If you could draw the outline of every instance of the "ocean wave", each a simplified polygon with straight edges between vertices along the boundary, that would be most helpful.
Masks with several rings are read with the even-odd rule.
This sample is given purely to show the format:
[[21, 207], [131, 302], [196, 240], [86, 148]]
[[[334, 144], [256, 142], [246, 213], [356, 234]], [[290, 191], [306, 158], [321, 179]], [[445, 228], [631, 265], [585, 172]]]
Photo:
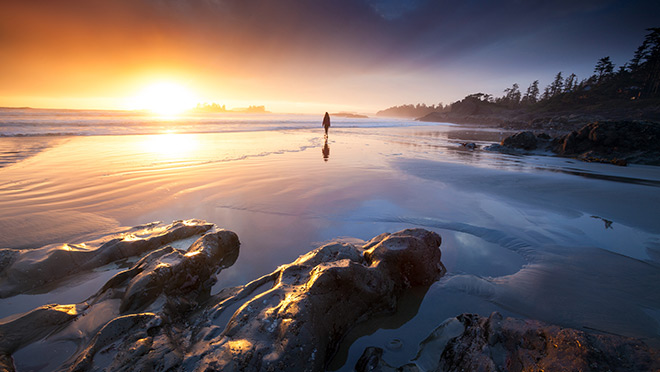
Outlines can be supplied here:
[[[176, 118], [167, 118], [151, 116], [138, 112], [45, 110], [12, 110], [0, 109], [0, 137], [70, 136], [123, 135], [148, 135], [166, 133], [208, 133], [305, 130], [321, 128], [321, 115], [270, 114], [201, 114], [187, 115]], [[385, 118], [343, 118], [337, 117], [332, 119], [332, 129], [426, 126], [440, 124], [421, 122], [412, 120]]]

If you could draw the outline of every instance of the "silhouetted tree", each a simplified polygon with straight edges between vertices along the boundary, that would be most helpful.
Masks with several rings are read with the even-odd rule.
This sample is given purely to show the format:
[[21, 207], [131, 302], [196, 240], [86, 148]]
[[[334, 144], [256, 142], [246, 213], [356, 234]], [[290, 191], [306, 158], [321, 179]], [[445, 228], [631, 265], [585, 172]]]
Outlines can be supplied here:
[[550, 93], [550, 97], [553, 97], [562, 92], [563, 88], [563, 83], [562, 72], [558, 72], [550, 86], [549, 93]]
[[641, 46], [636, 51], [631, 63], [631, 73], [635, 79], [643, 85], [645, 95], [653, 97], [660, 95], [660, 28], [650, 28], [646, 31], [650, 31], [646, 36]]
[[563, 92], [567, 93], [575, 91], [577, 87], [577, 76], [573, 73], [572, 73], [565, 79], [564, 84], [564, 88]]
[[535, 81], [531, 83], [522, 99], [522, 103], [527, 104], [533, 104], [537, 102], [538, 101], [539, 93], [539, 82], [540, 81], [536, 80]]
[[564, 79], [561, 71], [556, 74], [553, 80], [540, 95], [538, 79], [531, 83], [523, 96], [517, 83], [504, 90], [504, 96], [496, 98], [489, 94], [483, 93], [470, 94], [463, 99], [445, 106], [441, 104], [428, 106], [424, 104], [395, 106], [378, 113], [378, 115], [406, 112], [406, 116], [419, 117], [425, 115], [425, 111], [448, 112], [464, 115], [498, 113], [507, 108], [519, 108], [522, 103], [531, 110], [535, 110], [535, 106], [540, 108], [540, 112], [556, 110], [568, 110], [586, 108], [597, 111], [603, 108], [629, 108], [631, 99], [649, 99], [638, 108], [657, 104], [656, 98], [660, 98], [660, 27], [647, 29], [648, 33], [643, 42], [636, 50], [630, 62], [622, 65], [616, 70], [609, 56], [599, 59], [594, 69], [594, 74], [580, 81], [573, 72]]
[[609, 56], [599, 59], [595, 67], [594, 73], [597, 74], [597, 78], [598, 82], [600, 82], [609, 77], [613, 75], [614, 65], [611, 61]]
[[623, 65], [619, 66], [619, 68], [617, 71], [616, 75], [620, 77], [625, 75], [625, 74], [629, 72], [628, 63], [624, 63]]
[[550, 90], [550, 86], [546, 86], [542, 95], [541, 96], [541, 100], [547, 100], [552, 96]]
[[520, 104], [521, 94], [519, 90], [519, 85], [516, 83], [514, 83], [511, 88], [508, 88], [504, 90], [505, 96], [501, 98], [503, 102], [507, 105], [516, 105]]

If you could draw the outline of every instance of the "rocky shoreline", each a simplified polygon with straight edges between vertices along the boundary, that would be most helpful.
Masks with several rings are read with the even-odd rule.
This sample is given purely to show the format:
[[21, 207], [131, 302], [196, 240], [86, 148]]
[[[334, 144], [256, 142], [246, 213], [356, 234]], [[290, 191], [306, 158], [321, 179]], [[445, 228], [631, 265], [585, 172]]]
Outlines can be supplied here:
[[624, 166], [630, 163], [653, 165], [660, 165], [660, 125], [656, 123], [640, 121], [602, 121], [590, 123], [574, 131], [553, 138], [544, 132], [540, 133], [531, 131], [518, 132], [506, 138], [498, 145], [493, 145], [486, 148], [487, 150], [518, 154], [539, 153], [551, 153], [564, 157], [570, 157], [589, 162], [609, 163]]
[[[71, 261], [82, 271], [131, 256], [142, 256], [133, 265], [115, 275], [93, 295], [82, 303], [46, 305], [6, 319], [0, 326], [0, 370], [15, 371], [12, 354], [36, 342], [72, 342], [77, 346], [58, 361], [49, 361], [48, 369], [71, 371], [111, 370], [116, 371], [158, 370], [163, 371], [323, 371], [344, 337], [354, 325], [379, 315], [395, 312], [398, 299], [410, 288], [429, 286], [446, 273], [440, 250], [441, 238], [437, 233], [421, 229], [411, 229], [378, 235], [364, 244], [333, 242], [315, 249], [271, 273], [242, 286], [226, 288], [212, 296], [210, 292], [219, 271], [232, 265], [239, 255], [240, 241], [236, 234], [200, 220], [189, 220], [158, 227], [150, 225], [135, 228], [124, 236], [77, 245], [48, 246], [29, 255], [29, 251], [4, 252], [0, 273], [0, 290], [6, 298], [40, 286], [44, 279], [37, 276], [30, 285], [30, 272], [48, 272], [59, 278], [75, 275], [75, 268], [57, 264]], [[597, 335], [524, 320], [504, 319], [496, 313], [487, 318], [472, 314], [464, 314], [448, 320], [433, 331], [421, 345], [418, 357], [408, 365], [394, 368], [382, 361], [378, 349], [368, 347], [356, 367], [358, 371], [393, 370], [409, 371], [444, 370], [557, 370], [565, 367], [586, 370], [654, 370], [660, 367], [658, 353], [640, 341], [612, 335]], [[185, 251], [169, 246], [173, 239], [189, 238], [200, 235]], [[25, 285], [19, 286], [9, 275], [23, 273]]]
[[592, 334], [578, 330], [550, 325], [537, 321], [505, 318], [496, 312], [487, 317], [474, 314], [462, 314], [445, 322], [433, 331], [430, 336], [421, 343], [416, 357], [410, 363], [397, 367], [390, 366], [382, 358], [383, 349], [370, 347], [365, 350], [356, 367], [357, 372], [376, 371], [386, 372], [457, 371], [653, 371], [660, 369], [660, 354], [640, 341], [615, 335], [601, 334]]
[[540, 110], [496, 108], [482, 105], [476, 102], [464, 101], [456, 111], [444, 112], [433, 112], [415, 120], [427, 122], [443, 122], [478, 126], [495, 127], [510, 130], [524, 130], [543, 131], [554, 135], [562, 132], [566, 133], [577, 130], [592, 122], [613, 121], [642, 121], [660, 123], [660, 105], [657, 101], [653, 104], [638, 102], [629, 102], [626, 107], [621, 107], [621, 102], [614, 102], [610, 105], [604, 102], [594, 107], [585, 107], [581, 109], [563, 110]]

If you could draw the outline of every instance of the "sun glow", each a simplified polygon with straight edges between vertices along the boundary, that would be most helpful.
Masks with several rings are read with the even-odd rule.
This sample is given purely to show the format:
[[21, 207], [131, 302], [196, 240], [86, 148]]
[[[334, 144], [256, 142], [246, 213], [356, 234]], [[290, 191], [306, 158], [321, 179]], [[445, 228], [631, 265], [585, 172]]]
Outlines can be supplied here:
[[198, 146], [197, 135], [193, 134], [165, 133], [163, 134], [144, 136], [145, 138], [142, 144], [144, 150], [157, 155], [162, 158], [182, 160], [190, 156]]
[[151, 111], [152, 113], [164, 116], [174, 116], [194, 107], [196, 100], [192, 93], [185, 87], [176, 83], [166, 82], [159, 82], [148, 86], [141, 91], [133, 100], [132, 105], [135, 109], [145, 109]]

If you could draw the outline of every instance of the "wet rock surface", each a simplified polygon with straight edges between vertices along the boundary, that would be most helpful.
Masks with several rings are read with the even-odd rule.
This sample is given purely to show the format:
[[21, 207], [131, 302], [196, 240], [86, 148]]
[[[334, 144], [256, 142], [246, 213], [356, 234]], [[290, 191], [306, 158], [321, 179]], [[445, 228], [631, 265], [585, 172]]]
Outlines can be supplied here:
[[[92, 270], [118, 260], [142, 254], [174, 241], [200, 234], [211, 229], [213, 225], [202, 221], [194, 220], [176, 221], [171, 224], [164, 226], [149, 225], [136, 227], [118, 237], [80, 244], [55, 244], [36, 249], [0, 249], [0, 299], [22, 293], [50, 282], [56, 281], [81, 272]], [[148, 237], [140, 238], [141, 234]]]
[[519, 132], [505, 139], [498, 145], [492, 145], [486, 149], [508, 153], [526, 153], [534, 151], [547, 152], [552, 152], [560, 156], [577, 158], [584, 161], [610, 163], [617, 165], [625, 165], [632, 163], [655, 165], [660, 165], [660, 125], [655, 123], [636, 121], [603, 121], [589, 123], [578, 130], [553, 138], [543, 133], [539, 134], [529, 131]]
[[71, 353], [49, 369], [74, 371], [199, 370], [253, 371], [262, 370], [323, 370], [341, 340], [353, 325], [374, 315], [394, 311], [398, 298], [409, 287], [430, 285], [446, 272], [441, 260], [439, 234], [420, 229], [411, 229], [392, 234], [382, 234], [363, 245], [331, 243], [316, 249], [271, 273], [244, 286], [228, 288], [211, 297], [210, 290], [218, 271], [233, 264], [237, 257], [240, 244], [235, 233], [223, 230], [207, 232], [184, 251], [167, 246], [157, 247], [128, 269], [118, 273], [85, 302], [71, 305], [47, 305], [5, 321], [0, 327], [0, 362], [8, 371], [13, 369], [11, 354], [34, 342], [67, 342], [76, 344]]
[[[274, 371], [312, 371], [323, 370], [344, 335], [354, 324], [377, 314], [394, 311], [397, 300], [404, 290], [412, 286], [428, 285], [446, 273], [440, 259], [440, 235], [421, 229], [412, 229], [376, 237], [363, 246], [341, 243], [328, 244], [302, 256], [294, 262], [244, 287], [236, 294], [213, 307], [213, 317], [217, 316], [237, 298], [249, 298], [233, 315], [226, 327], [221, 333], [193, 346], [193, 351], [183, 362], [184, 369], [198, 370], [249, 371], [265, 370]], [[256, 295], [247, 294], [264, 285], [270, 288]]]
[[356, 366], [356, 371], [572, 371], [653, 371], [660, 368], [660, 354], [639, 340], [608, 334], [597, 334], [545, 324], [539, 321], [504, 318], [498, 313], [493, 313], [488, 318], [473, 314], [463, 314], [442, 324], [421, 344], [416, 358], [406, 365], [395, 367], [388, 365], [382, 358], [383, 350], [378, 348], [367, 348]]

